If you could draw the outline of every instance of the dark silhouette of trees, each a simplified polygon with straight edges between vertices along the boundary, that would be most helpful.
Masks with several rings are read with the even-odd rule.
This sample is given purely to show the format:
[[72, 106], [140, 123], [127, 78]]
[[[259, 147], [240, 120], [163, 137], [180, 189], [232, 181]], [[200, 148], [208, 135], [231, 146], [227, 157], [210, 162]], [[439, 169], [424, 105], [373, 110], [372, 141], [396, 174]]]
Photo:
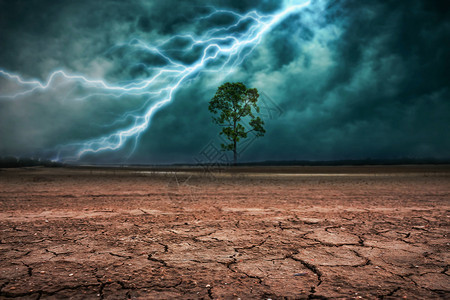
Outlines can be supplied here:
[[62, 163], [50, 161], [51, 160], [45, 160], [32, 158], [28, 158], [24, 157], [18, 158], [12, 156], [9, 156], [5, 157], [0, 157], [0, 168], [11, 168], [32, 167], [36, 166], [53, 167], [60, 167], [64, 166]]

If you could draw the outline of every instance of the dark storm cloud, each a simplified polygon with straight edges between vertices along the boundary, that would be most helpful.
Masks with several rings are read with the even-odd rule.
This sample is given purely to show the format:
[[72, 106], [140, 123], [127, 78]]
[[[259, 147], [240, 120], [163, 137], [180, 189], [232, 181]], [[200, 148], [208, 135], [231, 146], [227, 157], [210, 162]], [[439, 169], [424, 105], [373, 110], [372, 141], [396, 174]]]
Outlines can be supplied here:
[[[276, 79], [278, 88], [271, 94], [282, 102], [288, 113], [273, 129], [275, 133], [270, 143], [277, 141], [280, 148], [270, 152], [279, 159], [287, 156], [310, 159], [328, 159], [407, 156], [416, 157], [432, 156], [447, 157], [450, 149], [450, 140], [446, 133], [450, 128], [450, 94], [448, 84], [450, 77], [449, 41], [450, 29], [448, 7], [437, 1], [340, 1], [328, 3], [321, 17], [313, 25], [300, 17], [300, 23], [313, 26], [313, 32], [330, 36], [327, 41], [320, 41], [320, 37], [311, 43], [310, 35], [302, 36], [298, 26], [288, 26], [283, 35], [298, 37], [296, 62], [287, 65], [280, 59], [291, 41], [280, 47], [277, 35], [269, 37], [271, 68], [260, 69], [261, 65], [248, 69], [249, 79], [263, 71], [270, 72], [261, 79], [257, 78], [253, 81], [263, 87], [264, 82]], [[308, 46], [324, 50], [321, 56], [315, 56]], [[341, 32], [336, 39], [329, 34], [336, 29]], [[329, 59], [331, 60], [324, 69], [321, 64]], [[266, 146], [270, 146], [267, 139], [260, 142]]]
[[[450, 81], [450, 19], [447, 1], [318, 0], [300, 14], [291, 16], [271, 31], [236, 73], [222, 81], [240, 80], [266, 93], [284, 109], [284, 116], [267, 122], [267, 134], [245, 152], [243, 159], [252, 160], [281, 159], [323, 159], [419, 157], [448, 157], [450, 152], [450, 93], [448, 85]], [[215, 25], [230, 23], [229, 17], [220, 16], [201, 22], [195, 19], [211, 12], [211, 6], [231, 9], [243, 13], [253, 9], [269, 13], [277, 10], [282, 2], [253, 0], [243, 1], [185, 1], [0, 1], [0, 67], [31, 77], [43, 79], [54, 69], [59, 68], [114, 82], [121, 82], [150, 75], [141, 63], [157, 66], [165, 64], [161, 59], [143, 52], [131, 52], [124, 47], [114, 46], [138, 38], [150, 43], [181, 33], [192, 32], [201, 33]], [[36, 153], [59, 144], [95, 137], [110, 132], [100, 125], [109, 123], [126, 111], [140, 106], [140, 99], [125, 99], [118, 101], [107, 99], [74, 103], [55, 94], [35, 93], [31, 99], [12, 102], [0, 101], [0, 155]], [[215, 137], [218, 129], [210, 121], [207, 103], [219, 83], [202, 74], [183, 87], [172, 104], [156, 114], [151, 126], [141, 137], [141, 141], [131, 160], [137, 162], [190, 162], [202, 147]], [[107, 153], [87, 159], [105, 162], [123, 160], [124, 153]], [[195, 61], [195, 54], [170, 53], [184, 62]], [[4, 79], [0, 79], [0, 88], [7, 88]], [[77, 93], [77, 85], [68, 87]]]

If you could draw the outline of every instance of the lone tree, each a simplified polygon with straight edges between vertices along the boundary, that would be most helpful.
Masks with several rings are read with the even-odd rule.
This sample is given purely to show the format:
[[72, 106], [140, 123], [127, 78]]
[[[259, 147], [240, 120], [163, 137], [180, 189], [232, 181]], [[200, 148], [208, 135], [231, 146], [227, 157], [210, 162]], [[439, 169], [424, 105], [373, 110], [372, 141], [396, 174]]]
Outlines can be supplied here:
[[[259, 112], [260, 110], [257, 104], [259, 95], [256, 88], [251, 89], [247, 89], [243, 83], [230, 83], [228, 82], [219, 87], [215, 95], [209, 102], [209, 110], [214, 114], [212, 118], [214, 123], [224, 126], [219, 134], [224, 136], [231, 142], [228, 144], [221, 144], [223, 151], [233, 151], [234, 157], [234, 163], [236, 166], [237, 158], [237, 144], [241, 138], [245, 139], [251, 131], [258, 137], [263, 136], [265, 132], [263, 120], [259, 117], [255, 117], [253, 110]], [[247, 128], [243, 126], [245, 120], [248, 125]]]

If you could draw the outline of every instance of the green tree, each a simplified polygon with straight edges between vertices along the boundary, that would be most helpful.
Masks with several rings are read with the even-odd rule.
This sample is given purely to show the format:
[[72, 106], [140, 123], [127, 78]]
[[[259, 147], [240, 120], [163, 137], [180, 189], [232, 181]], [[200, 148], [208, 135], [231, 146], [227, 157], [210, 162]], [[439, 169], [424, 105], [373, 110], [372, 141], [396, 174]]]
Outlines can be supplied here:
[[[260, 110], [257, 104], [259, 95], [256, 88], [252, 88], [248, 89], [243, 83], [230, 83], [228, 82], [219, 87], [215, 95], [209, 102], [209, 109], [213, 116], [213, 122], [223, 127], [220, 134], [225, 136], [230, 143], [221, 145], [224, 151], [233, 151], [234, 157], [234, 165], [237, 161], [237, 145], [240, 140], [246, 138], [251, 131], [258, 137], [265, 135], [264, 122], [260, 117], [255, 117], [254, 112], [259, 112]], [[243, 124], [244, 121], [248, 122], [248, 130]]]

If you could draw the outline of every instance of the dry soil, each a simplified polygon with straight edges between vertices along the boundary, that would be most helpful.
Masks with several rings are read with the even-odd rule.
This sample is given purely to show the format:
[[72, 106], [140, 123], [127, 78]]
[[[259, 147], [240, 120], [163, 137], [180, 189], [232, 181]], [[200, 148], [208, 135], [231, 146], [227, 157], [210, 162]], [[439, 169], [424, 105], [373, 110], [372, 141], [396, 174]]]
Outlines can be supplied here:
[[449, 244], [450, 170], [448, 166], [405, 166], [401, 167], [330, 167], [240, 168], [212, 174], [190, 169], [122, 169], [64, 168], [52, 169], [38, 168], [0, 170], [0, 298], [39, 299], [112, 299], [141, 298], [223, 299], [386, 298], [450, 298]]

